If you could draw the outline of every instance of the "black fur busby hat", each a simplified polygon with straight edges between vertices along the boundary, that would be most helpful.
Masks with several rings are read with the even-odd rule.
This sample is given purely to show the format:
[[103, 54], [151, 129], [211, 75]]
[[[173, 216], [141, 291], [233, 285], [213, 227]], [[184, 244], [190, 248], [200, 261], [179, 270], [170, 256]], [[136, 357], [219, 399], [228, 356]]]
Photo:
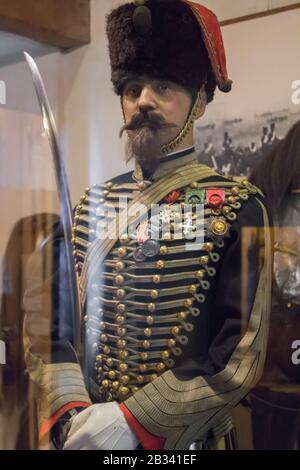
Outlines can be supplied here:
[[205, 14], [209, 13], [209, 19], [215, 28], [215, 21], [219, 25], [213, 13], [201, 6], [203, 15], [197, 17], [199, 5], [181, 0], [137, 0], [137, 1], [125, 4], [112, 11], [107, 18], [107, 32], [112, 73], [112, 80], [116, 94], [121, 95], [125, 84], [128, 80], [137, 76], [147, 75], [157, 79], [172, 81], [188, 89], [197, 90], [204, 84], [208, 95], [208, 101], [211, 101], [217, 84], [224, 91], [229, 91], [231, 82], [228, 80], [225, 63], [225, 73], [221, 74], [220, 64], [216, 63], [216, 52], [211, 49], [211, 34], [206, 35], [209, 24], [205, 23]]

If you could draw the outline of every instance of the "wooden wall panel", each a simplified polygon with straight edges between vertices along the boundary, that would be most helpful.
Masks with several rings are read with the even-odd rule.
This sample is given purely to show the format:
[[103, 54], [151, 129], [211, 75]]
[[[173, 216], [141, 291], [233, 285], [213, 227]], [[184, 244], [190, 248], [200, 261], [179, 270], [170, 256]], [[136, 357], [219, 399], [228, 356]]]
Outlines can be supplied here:
[[5, 0], [1, 0], [0, 5], [0, 29], [33, 39], [40, 42], [63, 49], [68, 49], [86, 44], [90, 41], [90, 0]]

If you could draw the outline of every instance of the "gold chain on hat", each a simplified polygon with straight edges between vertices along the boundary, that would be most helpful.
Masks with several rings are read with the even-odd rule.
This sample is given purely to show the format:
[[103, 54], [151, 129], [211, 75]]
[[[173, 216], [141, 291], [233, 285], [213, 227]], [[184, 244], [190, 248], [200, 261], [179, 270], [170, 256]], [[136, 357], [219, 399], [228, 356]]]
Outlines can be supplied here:
[[197, 119], [199, 111], [203, 105], [206, 105], [207, 99], [205, 90], [203, 86], [197, 94], [197, 96], [186, 122], [183, 128], [177, 136], [169, 143], [162, 146], [162, 153], [167, 154], [175, 150], [176, 147], [181, 144], [184, 139], [189, 132], [193, 127], [194, 121]]

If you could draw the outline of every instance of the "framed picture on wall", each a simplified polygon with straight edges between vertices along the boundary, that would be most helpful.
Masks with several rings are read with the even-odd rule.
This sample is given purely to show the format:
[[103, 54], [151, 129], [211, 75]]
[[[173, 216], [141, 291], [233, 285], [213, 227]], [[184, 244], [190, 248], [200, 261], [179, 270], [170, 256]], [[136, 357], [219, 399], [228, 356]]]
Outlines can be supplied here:
[[268, 16], [259, 17], [246, 21], [234, 22], [223, 27], [223, 31], [229, 76], [233, 81], [233, 90], [227, 95], [217, 91], [213, 103], [208, 105], [205, 116], [197, 123], [195, 134], [196, 146], [200, 161], [213, 167], [218, 171], [226, 175], [239, 175], [248, 176], [254, 165], [278, 140], [282, 138], [293, 124], [300, 119], [300, 100], [293, 99], [300, 82], [300, 57], [298, 52], [300, 41], [300, 9], [292, 9]]

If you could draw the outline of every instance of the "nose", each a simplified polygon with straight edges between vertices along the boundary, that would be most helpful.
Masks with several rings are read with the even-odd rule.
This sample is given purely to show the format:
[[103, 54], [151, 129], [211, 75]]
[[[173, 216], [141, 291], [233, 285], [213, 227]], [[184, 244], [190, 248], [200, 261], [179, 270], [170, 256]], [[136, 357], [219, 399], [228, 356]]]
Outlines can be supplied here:
[[154, 110], [156, 107], [156, 105], [154, 93], [150, 87], [151, 86], [144, 86], [140, 94], [138, 104], [139, 110], [142, 112], [148, 112]]

